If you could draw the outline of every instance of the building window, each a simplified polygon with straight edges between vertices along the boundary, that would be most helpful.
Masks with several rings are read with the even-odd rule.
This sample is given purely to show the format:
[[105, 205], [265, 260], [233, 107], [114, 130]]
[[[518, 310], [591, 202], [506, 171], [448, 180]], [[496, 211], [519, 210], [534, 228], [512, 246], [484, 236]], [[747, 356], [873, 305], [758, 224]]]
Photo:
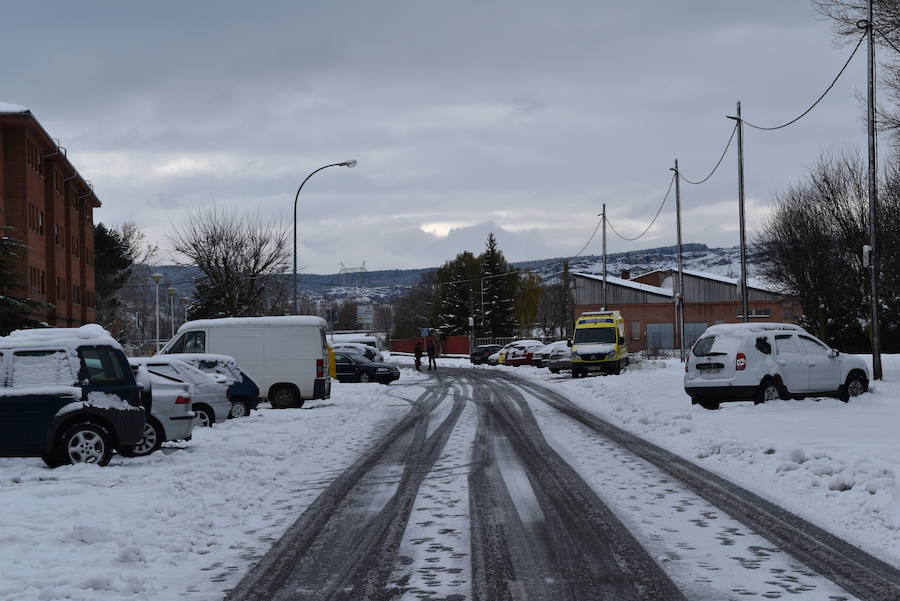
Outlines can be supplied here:
[[[767, 308], [751, 308], [749, 312], [749, 318], [771, 318], [771, 310]], [[743, 319], [743, 313], [740, 309], [737, 313], [737, 319]]]
[[641, 340], [641, 322], [631, 322], [631, 340]]
[[46, 271], [40, 269], [39, 278], [39, 289], [41, 295], [46, 295]]
[[39, 175], [41, 175], [41, 166], [42, 160], [40, 151], [36, 144], [33, 143], [30, 139], [26, 139], [26, 162], [29, 167]]
[[89, 290], [86, 294], [87, 300], [87, 305], [90, 309], [95, 307], [96, 296], [94, 292], [90, 291]]
[[694, 344], [700, 337], [707, 328], [707, 322], [686, 322], [684, 325], [685, 348], [692, 348]]
[[66, 285], [66, 281], [58, 276], [56, 279], [56, 298], [63, 300], [65, 299]]
[[647, 343], [647, 348], [652, 349], [674, 349], [674, 327], [672, 323], [649, 323], [646, 325]]
[[81, 291], [80, 286], [76, 285], [72, 285], [72, 301], [74, 305], [81, 305]]
[[43, 211], [38, 211], [38, 228], [37, 228], [40, 235], [44, 235], [44, 215]]

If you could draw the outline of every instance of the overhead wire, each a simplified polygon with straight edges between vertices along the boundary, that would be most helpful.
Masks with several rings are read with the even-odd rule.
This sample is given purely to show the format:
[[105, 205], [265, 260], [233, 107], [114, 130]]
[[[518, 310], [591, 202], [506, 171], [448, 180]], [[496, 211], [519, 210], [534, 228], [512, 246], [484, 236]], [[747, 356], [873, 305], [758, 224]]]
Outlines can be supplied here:
[[653, 219], [644, 231], [636, 237], [630, 237], [624, 236], [617, 231], [609, 220], [607, 217], [606, 221], [612, 231], [620, 238], [627, 241], [634, 241], [643, 237], [651, 228], [659, 216], [670, 194], [677, 175], [673, 174], [670, 180], [669, 186], [667, 191]]
[[681, 180], [689, 184], [696, 185], [702, 184], [709, 180], [715, 173], [721, 165], [731, 145], [737, 130], [737, 123], [735, 123], [730, 136], [721, 155], [716, 164], [708, 175], [700, 180], [696, 181], [693, 181], [683, 176], [679, 170], [677, 173]]
[[863, 33], [850, 55], [838, 73], [826, 89], [815, 101], [815, 102], [799, 115], [787, 122], [776, 126], [761, 126], [751, 123], [744, 119], [740, 120], [746, 125], [757, 130], [770, 131], [778, 130], [789, 126], [803, 118], [815, 108], [833, 88], [851, 62], [855, 55], [866, 38], [867, 33]]
[[900, 48], [899, 48], [888, 38], [886, 34], [876, 28], [873, 29], [888, 43], [888, 45], [892, 47], [896, 52], [900, 53]]

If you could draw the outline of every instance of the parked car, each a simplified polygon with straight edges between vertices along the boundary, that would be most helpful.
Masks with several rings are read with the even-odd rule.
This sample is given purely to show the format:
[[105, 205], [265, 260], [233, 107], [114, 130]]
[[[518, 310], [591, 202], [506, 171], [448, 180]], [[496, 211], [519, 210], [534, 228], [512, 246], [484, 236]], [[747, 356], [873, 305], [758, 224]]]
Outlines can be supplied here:
[[487, 345], [480, 345], [474, 348], [470, 354], [470, 359], [471, 363], [476, 365], [486, 363], [489, 357], [499, 351], [502, 347], [500, 345], [491, 344]]
[[221, 376], [229, 387], [229, 399], [231, 403], [229, 418], [248, 416], [252, 410], [256, 409], [260, 402], [259, 388], [246, 372], [242, 370], [233, 357], [208, 353], [172, 354], [166, 356], [178, 359], [208, 374]]
[[151, 373], [160, 374], [187, 383], [190, 387], [190, 396], [192, 400], [192, 409], [196, 416], [195, 427], [208, 427], [226, 420], [231, 412], [231, 404], [228, 391], [229, 387], [225, 377], [206, 373], [173, 356], [158, 355], [151, 357], [130, 358], [129, 362], [133, 365], [144, 365]]
[[532, 365], [539, 368], [548, 367], [549, 363], [549, 358], [552, 352], [557, 349], [562, 348], [568, 349], [568, 341], [563, 340], [561, 341], [556, 341], [548, 344], [535, 351], [532, 356]]
[[486, 360], [486, 364], [494, 366], [500, 364], [500, 357], [501, 351], [498, 351], [488, 356]]
[[562, 344], [553, 348], [548, 357], [544, 360], [551, 373], [558, 373], [562, 370], [567, 370], [572, 369], [571, 350], [566, 341], [562, 341]]
[[0, 339], [0, 455], [25, 457], [40, 456], [50, 468], [71, 463], [92, 463], [107, 465], [114, 449], [127, 452], [142, 438], [145, 418], [138, 387], [121, 346], [98, 325], [90, 324], [79, 328], [50, 328], [38, 330], [20, 330]]
[[330, 379], [327, 372], [328, 360], [328, 344], [325, 337], [325, 320], [315, 316], [267, 316], [258, 317], [207, 319], [187, 322], [180, 327], [175, 337], [163, 347], [160, 354], [203, 353], [214, 353], [233, 357], [258, 385], [262, 396], [268, 399], [274, 408], [301, 406], [306, 399], [324, 399], [330, 397]]
[[336, 342], [332, 348], [334, 352], [345, 352], [364, 356], [371, 361], [376, 362], [382, 362], [381, 354], [378, 350], [366, 344], [350, 342]]
[[374, 362], [361, 355], [346, 353], [335, 353], [337, 379], [342, 382], [376, 382], [387, 385], [401, 377], [397, 367]]
[[792, 324], [767, 323], [763, 324], [722, 324], [708, 327], [692, 348], [685, 365], [684, 386], [693, 403], [708, 409], [716, 409], [722, 401], [753, 401], [757, 404], [776, 399], [803, 398], [807, 396], [835, 396], [845, 401], [866, 391], [869, 383], [868, 368], [862, 359], [830, 348], [800, 327]]
[[384, 361], [384, 350], [380, 339], [376, 335], [361, 333], [333, 333], [327, 336], [329, 343], [333, 346], [338, 346], [346, 343], [357, 344], [362, 344], [368, 346], [375, 352], [376, 356], [373, 361]]
[[501, 363], [511, 366], [531, 365], [533, 353], [543, 347], [543, 343], [537, 340], [518, 340], [507, 345], [501, 352]]
[[147, 415], [142, 439], [131, 449], [124, 454], [130, 456], [146, 456], [158, 450], [163, 442], [183, 440], [191, 438], [195, 415], [191, 408], [190, 385], [180, 380], [150, 371], [145, 366], [132, 363], [132, 369], [146, 399], [144, 405]]
[[628, 352], [627, 343], [624, 333], [624, 321], [619, 311], [583, 312], [576, 321], [574, 334], [571, 344], [572, 378], [582, 377], [591, 372], [599, 372], [609, 374], [621, 374], [622, 368], [628, 364]]

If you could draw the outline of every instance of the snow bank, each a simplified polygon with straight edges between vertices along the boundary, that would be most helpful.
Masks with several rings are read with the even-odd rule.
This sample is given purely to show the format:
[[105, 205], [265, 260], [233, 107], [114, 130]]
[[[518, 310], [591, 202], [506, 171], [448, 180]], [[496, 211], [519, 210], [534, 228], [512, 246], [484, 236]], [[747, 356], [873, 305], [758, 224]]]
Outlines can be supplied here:
[[[68, 599], [74, 601], [120, 601], [219, 600], [332, 480], [370, 445], [373, 437], [385, 433], [410, 407], [396, 396], [418, 388], [334, 383], [330, 401], [307, 402], [303, 409], [272, 410], [266, 405], [248, 417], [194, 430], [191, 442], [167, 443], [160, 452], [144, 458], [126, 459], [115, 455], [107, 468], [81, 464], [48, 470], [39, 459], [0, 458], [0, 504], [4, 509], [4, 519], [0, 521], [0, 599], [11, 601]], [[403, 369], [400, 384], [422, 378]]]
[[683, 366], [676, 360], [638, 362], [622, 375], [572, 380], [566, 372], [557, 376], [529, 367], [518, 367], [513, 373], [540, 380], [570, 397], [577, 405], [711, 470], [775, 502], [891, 562], [900, 566], [900, 439], [896, 428], [900, 421], [900, 355], [884, 356], [886, 380], [870, 385], [871, 392], [845, 403], [829, 398], [769, 402], [758, 406], [748, 403], [725, 403], [719, 411], [709, 411], [693, 405], [683, 390]]

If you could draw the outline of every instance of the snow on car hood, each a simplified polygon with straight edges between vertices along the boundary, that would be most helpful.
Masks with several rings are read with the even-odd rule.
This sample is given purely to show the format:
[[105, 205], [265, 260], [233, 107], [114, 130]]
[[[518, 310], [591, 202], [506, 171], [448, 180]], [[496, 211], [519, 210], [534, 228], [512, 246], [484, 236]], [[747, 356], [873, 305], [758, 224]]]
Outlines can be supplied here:
[[580, 354], [607, 354], [614, 351], [615, 345], [611, 343], [597, 343], [593, 344], [577, 344], [574, 350]]

